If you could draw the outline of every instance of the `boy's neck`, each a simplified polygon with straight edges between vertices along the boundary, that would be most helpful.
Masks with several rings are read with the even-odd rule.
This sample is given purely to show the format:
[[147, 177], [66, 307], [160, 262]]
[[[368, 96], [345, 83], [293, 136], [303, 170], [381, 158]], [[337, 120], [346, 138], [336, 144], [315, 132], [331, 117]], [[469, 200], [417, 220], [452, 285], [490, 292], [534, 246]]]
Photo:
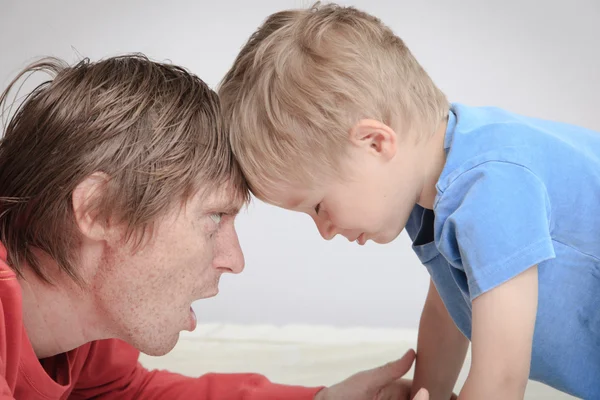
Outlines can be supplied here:
[[423, 143], [423, 160], [425, 160], [423, 180], [423, 187], [417, 203], [422, 207], [428, 209], [433, 209], [435, 200], [437, 193], [436, 185], [444, 167], [446, 160], [446, 154], [444, 146], [446, 130], [447, 128], [448, 120], [446, 117], [439, 125], [434, 135]]

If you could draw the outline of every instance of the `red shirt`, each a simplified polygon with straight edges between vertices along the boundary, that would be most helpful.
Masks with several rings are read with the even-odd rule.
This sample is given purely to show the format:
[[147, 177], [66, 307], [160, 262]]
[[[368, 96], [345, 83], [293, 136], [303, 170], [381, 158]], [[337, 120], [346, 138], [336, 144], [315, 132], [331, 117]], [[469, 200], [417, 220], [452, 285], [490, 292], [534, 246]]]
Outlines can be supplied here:
[[0, 243], [0, 400], [14, 399], [37, 400], [80, 399], [166, 399], [273, 400], [277, 399], [312, 400], [320, 388], [310, 388], [274, 384], [259, 374], [206, 374], [196, 379], [165, 371], [148, 371], [138, 362], [139, 352], [131, 346], [119, 340], [104, 340], [92, 342], [70, 351], [41, 361], [37, 359], [23, 325], [21, 288], [14, 272], [6, 265], [6, 249]]

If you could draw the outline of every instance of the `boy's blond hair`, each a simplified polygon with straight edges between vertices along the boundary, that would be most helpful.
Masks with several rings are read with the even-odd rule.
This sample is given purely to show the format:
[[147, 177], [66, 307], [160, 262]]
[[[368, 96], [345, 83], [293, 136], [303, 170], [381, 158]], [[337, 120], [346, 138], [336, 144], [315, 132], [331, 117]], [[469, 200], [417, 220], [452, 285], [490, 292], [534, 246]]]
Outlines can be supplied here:
[[79, 284], [84, 283], [79, 271], [76, 251], [80, 236], [75, 220], [71, 198], [76, 186], [93, 173], [102, 171], [108, 178], [105, 192], [91, 205], [99, 221], [113, 221], [127, 226], [130, 239], [140, 244], [159, 218], [200, 191], [205, 195], [228, 186], [232, 192], [232, 202], [241, 204], [247, 200], [248, 193], [244, 178], [233, 156], [222, 122], [218, 97], [201, 79], [177, 65], [154, 62], [142, 55], [126, 55], [93, 62], [85, 59], [73, 66], [54, 58], [43, 59], [24, 69], [0, 97], [0, 106], [9, 105], [8, 94], [23, 76], [38, 71], [49, 73], [53, 77], [29, 93], [11, 118], [0, 141], [0, 242], [6, 247], [10, 266], [21, 276], [25, 265], [29, 265], [36, 274], [47, 282], [51, 279], [33, 250], [40, 249], [51, 256], [62, 270]]
[[350, 129], [362, 118], [378, 119], [399, 132], [433, 133], [438, 125], [447, 115], [449, 106], [445, 95], [438, 89], [401, 40], [377, 18], [351, 7], [342, 7], [334, 4], [322, 5], [318, 4], [309, 9], [283, 11], [271, 15], [251, 37], [238, 56], [219, 88], [223, 111], [229, 124], [231, 144], [254, 193], [260, 198], [265, 198], [269, 187], [282, 184], [310, 184], [313, 179], [338, 172], [340, 159], [347, 147]]

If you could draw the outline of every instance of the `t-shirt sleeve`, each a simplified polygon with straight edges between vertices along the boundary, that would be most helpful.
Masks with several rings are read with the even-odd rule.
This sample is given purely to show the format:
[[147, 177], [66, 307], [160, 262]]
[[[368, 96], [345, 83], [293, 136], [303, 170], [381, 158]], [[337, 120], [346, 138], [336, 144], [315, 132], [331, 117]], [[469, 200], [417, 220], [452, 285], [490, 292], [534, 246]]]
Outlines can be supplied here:
[[160, 370], [148, 371], [138, 361], [139, 352], [126, 343], [116, 340], [94, 342], [85, 362], [85, 366], [69, 399], [87, 399], [92, 398], [102, 400], [114, 399], [127, 400], [140, 399], [149, 400], [156, 399], [241, 400], [272, 400], [279, 399], [302, 400], [312, 400], [320, 388], [312, 388], [276, 384], [259, 374], [208, 374], [195, 378]]
[[440, 217], [439, 225], [435, 228], [440, 251], [455, 267], [464, 269], [467, 278], [471, 300], [511, 279], [531, 267], [545, 260], [555, 257], [550, 231], [551, 221], [551, 209], [546, 187], [539, 177], [523, 166], [506, 162], [493, 161], [481, 164], [457, 176], [438, 197], [435, 207], [436, 218]]
[[2, 376], [0, 376], [0, 400], [14, 400], [14, 398], [11, 390], [7, 383], [5, 378]]

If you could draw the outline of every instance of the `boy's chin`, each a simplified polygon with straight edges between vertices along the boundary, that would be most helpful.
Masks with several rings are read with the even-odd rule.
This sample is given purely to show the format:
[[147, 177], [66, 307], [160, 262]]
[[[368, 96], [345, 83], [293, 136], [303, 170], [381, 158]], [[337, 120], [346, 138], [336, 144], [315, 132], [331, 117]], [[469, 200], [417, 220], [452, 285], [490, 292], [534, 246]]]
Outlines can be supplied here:
[[400, 235], [401, 231], [399, 232], [389, 232], [389, 231], [380, 234], [369, 239], [378, 244], [387, 244], [393, 241]]

